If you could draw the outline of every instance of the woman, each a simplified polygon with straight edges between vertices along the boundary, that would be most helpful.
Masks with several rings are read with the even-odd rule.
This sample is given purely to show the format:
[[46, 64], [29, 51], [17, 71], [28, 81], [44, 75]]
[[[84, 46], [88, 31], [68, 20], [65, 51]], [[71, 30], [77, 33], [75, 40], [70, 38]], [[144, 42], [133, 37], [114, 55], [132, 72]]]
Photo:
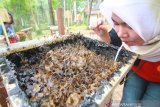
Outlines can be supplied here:
[[[127, 75], [123, 91], [123, 96], [121, 101], [120, 106], [125, 107], [132, 107], [136, 106], [145, 107], [159, 107], [160, 103], [160, 10], [160, 1], [158, 0], [106, 0], [101, 4], [100, 8], [101, 12], [113, 27], [117, 33], [118, 37], [120, 38], [123, 43], [123, 46], [128, 50], [136, 53], [140, 56], [139, 57], [132, 69]], [[113, 38], [109, 36], [103, 22], [101, 20], [96, 26], [92, 26], [92, 28], [106, 43], [117, 42]]]
[[[17, 38], [15, 33], [13, 25], [14, 21], [13, 20], [13, 16], [9, 13], [8, 13], [10, 21], [8, 22], [4, 22], [4, 25], [9, 39], [10, 43], [14, 43], [17, 42]], [[2, 25], [0, 25], [0, 34], [2, 39], [3, 36], [1, 35], [4, 35], [2, 28]]]
[[0, 35], [2, 35], [3, 34], [2, 25], [0, 23]]
[[10, 43], [16, 43], [17, 41], [16, 35], [15, 32], [13, 25], [14, 21], [13, 20], [13, 16], [9, 13], [8, 13], [10, 21], [8, 22], [4, 22], [4, 23], [6, 30]]

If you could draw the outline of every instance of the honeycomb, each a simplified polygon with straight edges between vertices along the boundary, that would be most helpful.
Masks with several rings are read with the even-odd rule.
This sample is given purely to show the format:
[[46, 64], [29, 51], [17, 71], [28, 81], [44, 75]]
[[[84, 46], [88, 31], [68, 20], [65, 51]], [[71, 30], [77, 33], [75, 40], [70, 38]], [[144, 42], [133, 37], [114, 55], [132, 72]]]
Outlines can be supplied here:
[[122, 51], [118, 60], [121, 60], [121, 62], [114, 62], [114, 58], [116, 53], [116, 49], [101, 42], [96, 40], [94, 40], [77, 35], [74, 35], [65, 40], [60, 41], [49, 45], [46, 45], [33, 49], [22, 52], [19, 52], [6, 57], [15, 65], [16, 74], [15, 74], [18, 80], [19, 85], [26, 95], [32, 105], [36, 104], [37, 106], [42, 107], [76, 107], [83, 101], [85, 96], [90, 94], [95, 93], [101, 84], [101, 81], [105, 80], [109, 80], [114, 72], [118, 70], [129, 58], [129, 54]]

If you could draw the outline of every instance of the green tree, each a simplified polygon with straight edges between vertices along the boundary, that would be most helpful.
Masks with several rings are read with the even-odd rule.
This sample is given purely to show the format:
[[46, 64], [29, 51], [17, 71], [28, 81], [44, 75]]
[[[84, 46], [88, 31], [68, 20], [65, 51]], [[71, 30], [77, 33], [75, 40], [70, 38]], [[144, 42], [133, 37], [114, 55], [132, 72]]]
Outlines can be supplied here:
[[48, 0], [49, 10], [50, 15], [51, 25], [55, 25], [54, 19], [53, 15], [54, 17], [53, 13], [52, 2], [52, 0]]
[[[27, 0], [21, 0], [21, 2], [20, 2], [16, 0], [4, 0], [3, 3], [3, 7], [7, 9], [9, 13], [10, 12], [14, 17], [15, 25], [19, 26], [19, 25], [23, 26], [21, 25], [25, 23], [21, 23], [25, 20], [23, 20], [23, 16], [27, 16], [24, 18], [29, 18], [29, 15], [25, 15], [29, 13], [27, 12], [30, 12], [29, 3], [28, 4]], [[22, 24], [19, 24], [20, 23]]]

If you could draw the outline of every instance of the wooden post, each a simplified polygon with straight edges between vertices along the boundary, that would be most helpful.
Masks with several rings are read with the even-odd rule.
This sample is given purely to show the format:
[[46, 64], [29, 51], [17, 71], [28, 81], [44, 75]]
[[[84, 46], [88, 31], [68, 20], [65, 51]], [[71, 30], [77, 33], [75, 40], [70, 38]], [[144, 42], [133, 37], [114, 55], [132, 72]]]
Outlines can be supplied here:
[[8, 46], [9, 44], [10, 46], [10, 41], [9, 41], [7, 33], [3, 22], [7, 21], [6, 22], [9, 20], [8, 13], [6, 10], [7, 9], [0, 9], [0, 23], [2, 26], [3, 32]]
[[63, 9], [62, 8], [58, 8], [57, 10], [57, 14], [58, 26], [59, 33], [60, 35], [64, 35], [65, 33], [64, 22]]
[[[1, 23], [4, 34], [7, 44], [8, 45], [10, 45], [10, 41], [9, 41], [7, 33], [4, 25], [2, 21], [1, 22]], [[1, 19], [0, 18], [0, 20], [1, 20]]]

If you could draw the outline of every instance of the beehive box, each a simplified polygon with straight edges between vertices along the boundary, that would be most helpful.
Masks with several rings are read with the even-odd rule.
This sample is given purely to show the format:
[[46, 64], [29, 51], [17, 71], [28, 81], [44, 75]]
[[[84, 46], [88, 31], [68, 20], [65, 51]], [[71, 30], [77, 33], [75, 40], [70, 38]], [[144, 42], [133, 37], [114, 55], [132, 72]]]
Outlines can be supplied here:
[[106, 101], [109, 96], [113, 90], [116, 86], [121, 80], [128, 71], [136, 59], [137, 55], [128, 51], [122, 49], [118, 58], [116, 62], [114, 60], [118, 47], [106, 45], [105, 43], [85, 37], [79, 34], [73, 34], [70, 36], [54, 42], [31, 49], [23, 51], [10, 54], [5, 57], [7, 58], [1, 58], [1, 70], [7, 92], [8, 92], [10, 101], [12, 106], [17, 107], [29, 107], [27, 106], [36, 107], [77, 107], [102, 106], [102, 107], [106, 106]]

